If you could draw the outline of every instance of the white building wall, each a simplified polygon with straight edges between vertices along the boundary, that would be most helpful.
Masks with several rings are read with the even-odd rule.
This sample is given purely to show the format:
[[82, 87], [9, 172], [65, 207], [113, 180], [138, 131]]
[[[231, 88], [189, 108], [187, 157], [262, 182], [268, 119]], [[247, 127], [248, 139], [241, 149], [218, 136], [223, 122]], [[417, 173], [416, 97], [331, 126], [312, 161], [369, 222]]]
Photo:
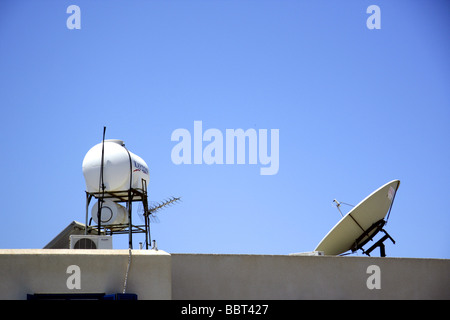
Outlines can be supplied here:
[[[213, 300], [222, 299], [368, 299], [450, 299], [450, 260], [437, 259], [389, 258], [313, 256], [193, 254], [169, 254], [163, 251], [145, 250], [132, 250], [131, 262], [127, 282], [127, 293], [136, 293], [139, 300], [170, 299], [184, 300], [189, 299]], [[2, 249], [0, 253], [0, 299], [26, 299], [27, 294], [44, 293], [122, 293], [128, 264], [129, 254], [128, 250], [81, 250], [59, 249]], [[70, 288], [74, 275], [69, 267], [74, 265], [79, 267], [80, 288]], [[380, 287], [370, 289], [374, 285]]]
[[[44, 293], [104, 293], [109, 294], [122, 293], [129, 260], [129, 250], [86, 250], [54, 249], [10, 249], [0, 251], [0, 299], [27, 299], [27, 294]], [[132, 250], [131, 261], [127, 281], [126, 292], [138, 294], [138, 299], [171, 299], [171, 258], [169, 254], [163, 251], [143, 250]], [[76, 282], [76, 275], [70, 266], [79, 266], [80, 288], [71, 288]], [[69, 279], [69, 288], [66, 284]]]
[[[450, 260], [397, 258], [355, 257], [315, 256], [246, 255], [172, 254], [172, 299], [328, 299], [450, 299]], [[375, 283], [380, 285], [380, 289], [372, 288]]]

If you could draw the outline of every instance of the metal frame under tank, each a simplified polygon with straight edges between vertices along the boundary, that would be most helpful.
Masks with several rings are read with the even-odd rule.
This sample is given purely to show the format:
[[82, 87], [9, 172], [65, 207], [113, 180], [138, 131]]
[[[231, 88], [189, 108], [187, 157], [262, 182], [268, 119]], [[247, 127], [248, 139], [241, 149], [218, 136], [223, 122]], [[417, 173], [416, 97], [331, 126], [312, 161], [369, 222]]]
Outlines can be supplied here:
[[[129, 190], [94, 192], [86, 192], [86, 226], [90, 226], [89, 222], [89, 206], [93, 197], [100, 201], [104, 199], [109, 199], [117, 203], [126, 203], [126, 207], [128, 215], [128, 224], [113, 224], [102, 226], [100, 219], [98, 225], [91, 226], [90, 230], [97, 229], [98, 234], [104, 234], [108, 235], [119, 234], [129, 234], [129, 248], [132, 249], [133, 247], [132, 235], [135, 233], [145, 233], [145, 248], [147, 250], [151, 241], [150, 234], [150, 220], [148, 206], [147, 187], [144, 179], [143, 182], [142, 189], [129, 188]], [[143, 215], [145, 223], [144, 225], [134, 225], [132, 222], [132, 204], [136, 202], [141, 202], [143, 206]], [[85, 235], [88, 231], [88, 228], [86, 228]]]

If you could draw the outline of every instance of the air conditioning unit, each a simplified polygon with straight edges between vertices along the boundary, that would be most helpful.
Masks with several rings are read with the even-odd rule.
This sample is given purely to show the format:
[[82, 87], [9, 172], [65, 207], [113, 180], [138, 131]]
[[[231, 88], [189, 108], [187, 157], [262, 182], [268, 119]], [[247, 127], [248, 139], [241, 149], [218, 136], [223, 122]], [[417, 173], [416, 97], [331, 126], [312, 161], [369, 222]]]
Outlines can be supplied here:
[[112, 249], [112, 237], [103, 235], [70, 235], [70, 249]]

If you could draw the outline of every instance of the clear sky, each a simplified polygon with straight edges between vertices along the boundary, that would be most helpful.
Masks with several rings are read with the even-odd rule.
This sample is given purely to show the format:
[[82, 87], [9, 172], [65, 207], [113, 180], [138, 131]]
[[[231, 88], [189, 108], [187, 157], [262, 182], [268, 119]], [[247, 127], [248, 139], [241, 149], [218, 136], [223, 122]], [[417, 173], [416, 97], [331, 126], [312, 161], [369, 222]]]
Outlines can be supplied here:
[[[313, 250], [323, 237], [341, 218], [331, 200], [356, 204], [380, 186], [394, 179], [401, 182], [386, 229], [396, 241], [395, 245], [387, 241], [387, 256], [450, 259], [450, 40], [449, 1], [409, 1], [360, 0], [348, 1], [265, 0], [65, 1], [4, 1], [0, 3], [0, 30], [1, 184], [0, 189], [2, 230], [0, 234], [0, 248], [42, 248], [73, 220], [85, 223], [85, 184], [81, 166], [86, 151], [101, 141], [103, 126], [107, 127], [106, 138], [124, 140], [128, 149], [145, 160], [150, 168], [149, 201], [159, 201], [171, 196], [181, 196], [183, 201], [159, 213], [159, 223], [152, 223], [151, 234], [159, 248], [170, 253], [286, 254]], [[170, 139], [175, 129], [184, 128], [194, 135], [194, 121], [202, 121], [203, 131], [215, 128], [225, 136], [226, 129], [279, 129], [279, 171], [273, 175], [260, 175], [261, 162], [254, 164], [174, 164], [170, 155], [177, 142]], [[76, 4], [81, 10], [80, 29], [68, 29], [66, 8]], [[380, 7], [380, 29], [368, 29], [366, 22], [371, 15], [365, 11], [371, 4]], [[113, 247], [127, 249], [127, 237], [116, 236]], [[144, 236], [136, 235], [134, 241], [135, 248]], [[133, 220], [140, 222], [136, 212]]]

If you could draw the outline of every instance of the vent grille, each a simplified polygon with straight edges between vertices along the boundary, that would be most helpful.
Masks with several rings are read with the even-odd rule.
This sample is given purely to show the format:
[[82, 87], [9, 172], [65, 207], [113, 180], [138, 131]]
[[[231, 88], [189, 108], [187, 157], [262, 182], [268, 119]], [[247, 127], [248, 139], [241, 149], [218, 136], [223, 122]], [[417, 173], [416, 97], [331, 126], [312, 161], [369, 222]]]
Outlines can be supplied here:
[[75, 243], [73, 248], [76, 249], [97, 249], [96, 243], [90, 239], [85, 238], [81, 238], [83, 239], [80, 239]]

